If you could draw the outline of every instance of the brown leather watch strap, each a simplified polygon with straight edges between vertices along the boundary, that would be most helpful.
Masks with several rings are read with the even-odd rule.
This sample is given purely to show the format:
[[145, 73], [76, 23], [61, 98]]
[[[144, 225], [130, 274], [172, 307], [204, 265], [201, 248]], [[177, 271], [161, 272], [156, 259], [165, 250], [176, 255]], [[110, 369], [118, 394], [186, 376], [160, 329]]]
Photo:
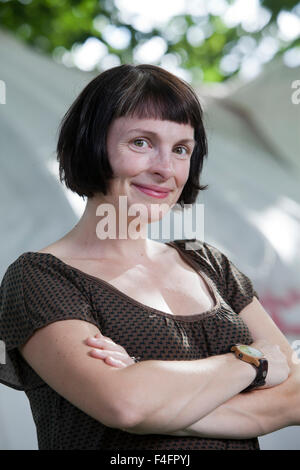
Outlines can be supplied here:
[[247, 392], [264, 385], [268, 370], [268, 363], [267, 359], [261, 358], [263, 359], [259, 359], [260, 364], [257, 368], [253, 363], [252, 366], [256, 369], [257, 373], [257, 374], [255, 378], [251, 384], [240, 393], [242, 393]]

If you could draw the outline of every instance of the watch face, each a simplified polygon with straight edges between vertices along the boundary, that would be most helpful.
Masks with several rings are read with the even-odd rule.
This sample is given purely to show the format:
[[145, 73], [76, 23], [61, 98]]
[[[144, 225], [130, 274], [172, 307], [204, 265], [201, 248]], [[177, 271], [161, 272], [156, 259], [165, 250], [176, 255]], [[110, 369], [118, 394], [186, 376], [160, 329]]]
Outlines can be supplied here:
[[247, 354], [254, 357], [261, 358], [263, 357], [263, 354], [258, 350], [254, 348], [247, 345], [239, 345], [238, 347], [242, 353]]

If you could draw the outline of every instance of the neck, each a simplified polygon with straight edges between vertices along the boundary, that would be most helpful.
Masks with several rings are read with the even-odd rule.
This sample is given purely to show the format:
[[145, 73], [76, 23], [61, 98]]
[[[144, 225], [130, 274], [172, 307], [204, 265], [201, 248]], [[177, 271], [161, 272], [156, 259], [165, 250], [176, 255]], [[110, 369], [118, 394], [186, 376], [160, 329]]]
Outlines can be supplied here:
[[[145, 261], [153, 259], [154, 254], [161, 252], [163, 246], [160, 242], [155, 242], [147, 238], [147, 223], [142, 224], [135, 226], [135, 239], [130, 234], [130, 224], [135, 217], [128, 217], [120, 232], [119, 210], [115, 210], [112, 218], [107, 217], [107, 212], [103, 211], [100, 216], [99, 207], [106, 202], [95, 197], [88, 200], [83, 214], [76, 226], [63, 238], [72, 246], [72, 256], [77, 257], [109, 259], [124, 259]], [[109, 231], [109, 238], [102, 239], [103, 234]]]

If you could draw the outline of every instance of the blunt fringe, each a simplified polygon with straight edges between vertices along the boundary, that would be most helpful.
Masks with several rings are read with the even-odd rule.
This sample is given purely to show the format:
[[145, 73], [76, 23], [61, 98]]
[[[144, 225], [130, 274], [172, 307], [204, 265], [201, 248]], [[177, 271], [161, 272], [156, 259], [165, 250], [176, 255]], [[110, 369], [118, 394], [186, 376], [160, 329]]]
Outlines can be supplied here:
[[124, 116], [165, 120], [191, 125], [194, 129], [194, 137], [196, 144], [191, 156], [189, 177], [177, 202], [182, 208], [184, 204], [193, 204], [196, 200], [199, 191], [207, 189], [208, 185], [202, 186], [199, 181], [203, 166], [204, 157], [207, 157], [207, 140], [203, 122], [203, 111], [197, 96], [191, 86], [183, 80], [160, 67], [148, 64], [134, 65], [124, 64], [102, 72], [83, 89], [64, 116], [59, 127], [59, 134], [57, 146], [57, 159], [59, 163], [59, 173], [60, 181], [65, 183], [68, 188], [82, 197], [92, 197], [97, 193], [107, 194], [110, 179], [114, 176], [108, 157], [106, 145], [108, 129], [113, 119]]

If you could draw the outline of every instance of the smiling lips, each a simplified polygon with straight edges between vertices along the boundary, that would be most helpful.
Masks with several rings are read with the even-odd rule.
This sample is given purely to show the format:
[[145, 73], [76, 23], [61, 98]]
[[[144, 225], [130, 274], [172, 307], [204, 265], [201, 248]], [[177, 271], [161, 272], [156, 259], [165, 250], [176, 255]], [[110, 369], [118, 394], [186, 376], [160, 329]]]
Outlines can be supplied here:
[[153, 197], [160, 198], [166, 198], [171, 190], [172, 189], [155, 186], [142, 186], [134, 184], [133, 184], [137, 189], [144, 193], [149, 195]]

